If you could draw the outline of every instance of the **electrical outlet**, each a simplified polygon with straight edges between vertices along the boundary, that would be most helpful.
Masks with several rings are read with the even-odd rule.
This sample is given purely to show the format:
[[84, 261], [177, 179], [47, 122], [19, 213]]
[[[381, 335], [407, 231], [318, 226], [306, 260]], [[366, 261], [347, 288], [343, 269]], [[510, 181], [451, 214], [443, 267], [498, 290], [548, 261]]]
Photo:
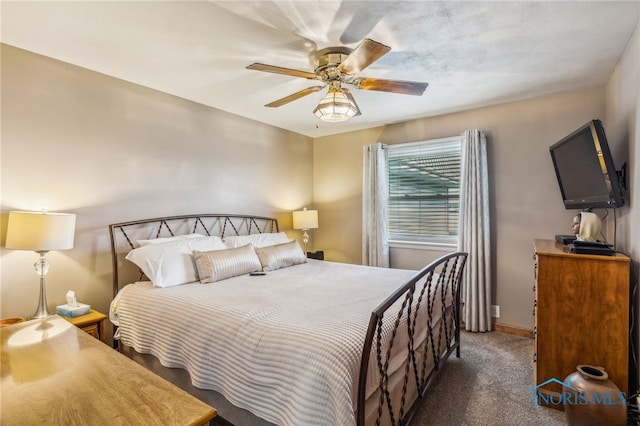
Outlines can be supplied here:
[[496, 318], [500, 318], [500, 306], [498, 305], [491, 305], [491, 313], [492, 317]]

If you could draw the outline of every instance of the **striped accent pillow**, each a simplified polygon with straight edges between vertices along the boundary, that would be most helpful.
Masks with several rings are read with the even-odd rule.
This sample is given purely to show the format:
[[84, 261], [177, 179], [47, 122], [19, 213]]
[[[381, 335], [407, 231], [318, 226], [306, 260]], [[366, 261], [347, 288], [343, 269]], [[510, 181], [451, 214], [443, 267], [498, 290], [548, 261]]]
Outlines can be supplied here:
[[307, 262], [307, 260], [297, 241], [291, 241], [289, 242], [256, 249], [255, 250], [262, 266], [263, 271], [271, 271]]
[[252, 245], [248, 244], [237, 248], [202, 252], [203, 251], [194, 251], [193, 253], [199, 278], [201, 283], [209, 283], [261, 270], [261, 263]]

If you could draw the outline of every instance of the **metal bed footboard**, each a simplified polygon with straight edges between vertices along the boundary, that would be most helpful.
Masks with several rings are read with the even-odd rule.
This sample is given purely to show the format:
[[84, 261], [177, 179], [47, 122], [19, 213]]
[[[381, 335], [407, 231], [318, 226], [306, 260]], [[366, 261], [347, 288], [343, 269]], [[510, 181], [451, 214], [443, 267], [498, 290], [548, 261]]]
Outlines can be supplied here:
[[[405, 425], [409, 424], [420, 401], [423, 397], [441, 365], [455, 350], [456, 356], [460, 357], [460, 286], [468, 253], [457, 252], [443, 256], [425, 267], [384, 301], [372, 312], [363, 349], [359, 377], [356, 413], [358, 426], [364, 426], [366, 419], [365, 405], [367, 397], [367, 390], [369, 363], [373, 361], [379, 374], [377, 415], [376, 426], [380, 425], [385, 415], [384, 423], [395, 425]], [[406, 358], [404, 362], [404, 374], [400, 401], [392, 397], [389, 388], [389, 380], [392, 373], [389, 362], [395, 345], [406, 344]], [[407, 343], [399, 343], [398, 328], [407, 326], [408, 338]], [[413, 402], [407, 402], [409, 384], [416, 387], [417, 396]], [[426, 338], [421, 342], [417, 341], [417, 335], [426, 328]], [[430, 352], [434, 364], [432, 369], [427, 369], [427, 359]], [[440, 309], [441, 317], [439, 321], [434, 321], [435, 308]], [[426, 309], [426, 315], [417, 315]]]

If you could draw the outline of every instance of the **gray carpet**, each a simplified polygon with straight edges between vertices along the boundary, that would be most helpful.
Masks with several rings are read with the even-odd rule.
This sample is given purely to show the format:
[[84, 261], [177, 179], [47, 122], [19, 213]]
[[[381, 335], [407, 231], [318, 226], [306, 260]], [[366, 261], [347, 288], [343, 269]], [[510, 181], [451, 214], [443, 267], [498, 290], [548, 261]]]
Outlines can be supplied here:
[[496, 332], [484, 333], [461, 332], [461, 358], [456, 358], [454, 353], [446, 362], [414, 417], [412, 426], [450, 425], [491, 426], [529, 425], [533, 426], [564, 425], [564, 412], [544, 407], [534, 407], [533, 388], [533, 341], [529, 339]]

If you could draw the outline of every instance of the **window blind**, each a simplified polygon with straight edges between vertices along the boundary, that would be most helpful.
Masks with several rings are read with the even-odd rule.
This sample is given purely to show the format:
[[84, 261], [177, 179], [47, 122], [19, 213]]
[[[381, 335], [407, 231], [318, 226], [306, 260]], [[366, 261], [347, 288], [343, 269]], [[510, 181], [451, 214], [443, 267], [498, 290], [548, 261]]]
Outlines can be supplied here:
[[460, 194], [461, 137], [453, 137], [439, 140], [389, 146], [388, 156], [389, 190], [388, 212], [389, 216], [389, 240], [415, 242], [432, 242], [453, 243], [457, 242]]

